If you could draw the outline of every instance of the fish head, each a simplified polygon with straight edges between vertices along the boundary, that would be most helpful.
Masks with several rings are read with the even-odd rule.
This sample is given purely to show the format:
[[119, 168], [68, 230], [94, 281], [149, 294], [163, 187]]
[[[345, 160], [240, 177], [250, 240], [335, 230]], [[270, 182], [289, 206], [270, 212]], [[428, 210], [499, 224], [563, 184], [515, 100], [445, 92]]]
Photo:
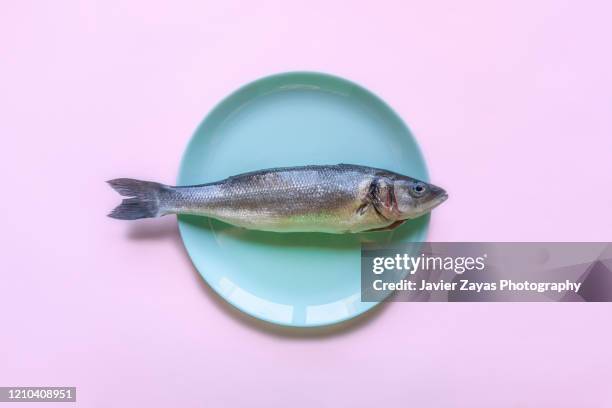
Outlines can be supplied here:
[[393, 186], [396, 205], [396, 209], [399, 219], [411, 219], [416, 218], [429, 212], [447, 199], [448, 195], [445, 190], [432, 184], [408, 177], [404, 177], [394, 180]]

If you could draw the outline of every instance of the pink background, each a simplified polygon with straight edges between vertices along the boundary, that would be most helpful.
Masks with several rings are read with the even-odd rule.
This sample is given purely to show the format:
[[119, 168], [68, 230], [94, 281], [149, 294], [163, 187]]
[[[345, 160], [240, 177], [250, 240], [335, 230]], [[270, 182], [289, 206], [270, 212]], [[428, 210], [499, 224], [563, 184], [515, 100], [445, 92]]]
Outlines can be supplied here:
[[612, 354], [611, 306], [607, 304], [387, 304], [368, 316], [335, 329], [304, 333], [265, 326], [234, 311], [210, 292], [191, 265], [178, 237], [175, 218], [129, 225], [104, 218], [118, 198], [102, 181], [122, 175], [173, 183], [183, 149], [196, 125], [215, 103], [242, 84], [264, 75], [289, 70], [316, 70], [337, 74], [362, 84], [384, 98], [407, 121], [425, 152], [434, 182], [447, 188], [452, 198], [434, 213], [429, 238], [434, 241], [497, 240], [612, 241], [612, 116], [611, 2], [605, 1], [365, 1], [361, 2], [175, 1], [54, 1], [4, 0], [0, 11], [0, 134], [2, 138], [2, 210], [0, 311], [0, 385], [77, 385], [79, 407], [138, 406], [305, 406], [609, 407]]

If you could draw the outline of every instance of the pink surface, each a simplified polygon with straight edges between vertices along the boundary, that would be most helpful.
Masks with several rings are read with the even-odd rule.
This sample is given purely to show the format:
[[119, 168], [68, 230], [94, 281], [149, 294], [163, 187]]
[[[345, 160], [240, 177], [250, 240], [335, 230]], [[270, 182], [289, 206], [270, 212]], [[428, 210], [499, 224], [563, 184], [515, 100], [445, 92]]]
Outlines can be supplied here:
[[77, 385], [79, 407], [130, 406], [285, 406], [552, 407], [609, 407], [612, 403], [609, 383], [612, 360], [611, 304], [390, 304], [348, 326], [307, 335], [268, 327], [234, 312], [208, 290], [190, 263], [178, 237], [175, 219], [130, 225], [104, 218], [118, 198], [102, 181], [122, 175], [173, 183], [183, 149], [194, 128], [216, 102], [242, 84], [264, 75], [289, 70], [318, 70], [350, 78], [380, 95], [409, 123], [425, 153], [434, 182], [448, 188], [451, 198], [432, 216], [431, 241], [498, 240], [612, 240], [612, 116], [611, 3], [603, 1], [559, 1], [301, 2], [176, 1], [73, 1], [43, 2], [8, 0], [0, 12], [0, 133], [2, 137], [2, 278], [0, 297], [0, 385]]

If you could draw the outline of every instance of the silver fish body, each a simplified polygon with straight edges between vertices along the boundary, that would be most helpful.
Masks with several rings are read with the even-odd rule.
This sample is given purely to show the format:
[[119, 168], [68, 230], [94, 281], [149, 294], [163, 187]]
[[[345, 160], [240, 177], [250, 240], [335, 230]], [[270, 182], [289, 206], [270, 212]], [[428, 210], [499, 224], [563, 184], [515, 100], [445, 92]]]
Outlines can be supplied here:
[[392, 228], [402, 223], [405, 219], [414, 218], [428, 212], [446, 199], [447, 195], [441, 188], [390, 171], [363, 166], [340, 164], [332, 165], [277, 168], [245, 173], [216, 182], [194, 186], [175, 187], [129, 179], [117, 179], [109, 182], [120, 194], [131, 197], [127, 199], [109, 215], [114, 218], [127, 219], [154, 217], [170, 214], [189, 214], [211, 217], [243, 228], [279, 232], [306, 232], [351, 233]]

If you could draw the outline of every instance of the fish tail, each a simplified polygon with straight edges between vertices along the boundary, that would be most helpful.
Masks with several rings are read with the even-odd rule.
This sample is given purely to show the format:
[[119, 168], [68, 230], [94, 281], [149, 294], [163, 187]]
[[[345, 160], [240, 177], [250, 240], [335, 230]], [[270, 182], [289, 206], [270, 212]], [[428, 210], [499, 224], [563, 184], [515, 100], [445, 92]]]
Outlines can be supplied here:
[[123, 199], [122, 203], [107, 215], [112, 218], [124, 220], [132, 220], [144, 218], [152, 218], [161, 216], [167, 214], [163, 207], [165, 193], [171, 188], [158, 183], [125, 178], [108, 180], [108, 184], [121, 195], [129, 198]]

